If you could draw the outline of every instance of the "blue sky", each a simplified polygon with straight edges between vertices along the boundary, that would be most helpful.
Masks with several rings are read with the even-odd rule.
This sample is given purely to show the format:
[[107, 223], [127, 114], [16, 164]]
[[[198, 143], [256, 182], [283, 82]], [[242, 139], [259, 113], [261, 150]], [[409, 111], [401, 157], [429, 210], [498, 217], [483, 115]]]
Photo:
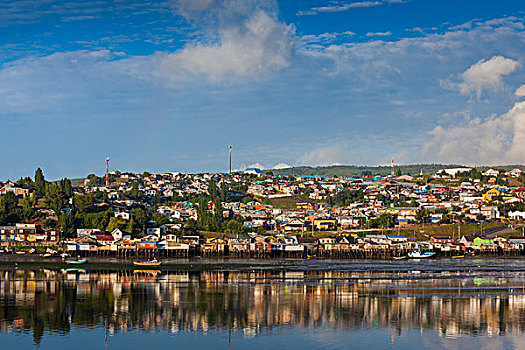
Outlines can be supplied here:
[[233, 144], [234, 168], [240, 169], [254, 164], [268, 168], [287, 165], [387, 164], [393, 156], [397, 163], [440, 162], [470, 164], [499, 164], [522, 163], [525, 156], [525, 16], [522, 1], [376, 0], [351, 1], [189, 0], [165, 1], [6, 0], [0, 3], [0, 144], [3, 150], [0, 160], [0, 179], [32, 175], [36, 167], [41, 167], [48, 178], [73, 177], [104, 172], [104, 159], [109, 155], [112, 169], [139, 171], [174, 171], [195, 172], [227, 170], [227, 145]]

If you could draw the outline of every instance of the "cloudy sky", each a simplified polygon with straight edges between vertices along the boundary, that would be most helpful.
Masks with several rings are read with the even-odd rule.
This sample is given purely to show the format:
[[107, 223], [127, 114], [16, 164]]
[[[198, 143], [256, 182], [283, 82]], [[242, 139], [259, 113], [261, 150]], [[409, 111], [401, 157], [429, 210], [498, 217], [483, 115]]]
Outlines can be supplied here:
[[522, 0], [356, 0], [304, 0], [300, 1], [242, 0], [190, 0], [156, 1], [134, 0], [5, 0], [0, 3], [0, 143], [0, 179], [30, 175], [40, 165], [48, 178], [72, 177], [104, 172], [104, 159], [109, 155], [113, 169], [140, 171], [177, 171], [194, 172], [227, 170], [227, 145], [233, 144], [233, 166], [238, 169], [255, 164], [267, 168], [286, 165], [387, 164], [393, 156], [397, 163], [438, 162], [469, 164], [525, 163], [525, 16]]

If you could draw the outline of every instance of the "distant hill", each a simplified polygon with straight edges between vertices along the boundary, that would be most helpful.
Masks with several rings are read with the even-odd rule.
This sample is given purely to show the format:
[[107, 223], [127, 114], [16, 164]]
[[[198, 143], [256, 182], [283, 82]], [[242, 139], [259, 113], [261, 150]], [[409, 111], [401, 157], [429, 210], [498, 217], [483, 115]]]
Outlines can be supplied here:
[[[302, 166], [280, 169], [275, 169], [271, 170], [274, 175], [294, 176], [309, 175], [317, 175], [330, 177], [334, 176], [351, 175], [359, 176], [374, 175], [389, 175], [391, 172], [391, 166], [364, 166], [343, 165], [339, 166], [322, 166], [316, 167]], [[424, 174], [435, 173], [443, 169], [468, 167], [468, 166], [452, 164], [412, 164], [410, 165], [395, 165], [395, 171], [401, 169], [402, 174], [419, 175], [421, 171]], [[515, 168], [519, 168], [525, 171], [525, 166], [519, 165], [507, 165], [503, 166], [480, 166], [475, 168], [482, 171], [491, 168], [498, 169], [511, 170]]]

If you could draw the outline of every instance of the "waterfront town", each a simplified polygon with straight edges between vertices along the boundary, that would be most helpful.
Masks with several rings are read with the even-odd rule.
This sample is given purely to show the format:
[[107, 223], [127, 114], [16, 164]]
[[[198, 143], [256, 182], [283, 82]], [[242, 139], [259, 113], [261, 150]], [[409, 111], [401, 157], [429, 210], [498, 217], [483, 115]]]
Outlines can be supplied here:
[[522, 223], [525, 219], [525, 174], [520, 168], [502, 169], [450, 168], [430, 174], [409, 175], [394, 171], [393, 164], [391, 175], [353, 174], [332, 177], [313, 175], [284, 176], [254, 168], [232, 173], [208, 173], [198, 174], [166, 173], [158, 174], [109, 171], [102, 177], [91, 174], [85, 179], [48, 182], [39, 168], [33, 180], [29, 177], [0, 183], [0, 239], [2, 251], [22, 254], [64, 251], [71, 254], [128, 257], [142, 256], [156, 257], [221, 256], [263, 258], [276, 257], [314, 258], [319, 257], [362, 258], [382, 258], [401, 257], [414, 250], [437, 251], [446, 256], [470, 254], [521, 254], [525, 247]]

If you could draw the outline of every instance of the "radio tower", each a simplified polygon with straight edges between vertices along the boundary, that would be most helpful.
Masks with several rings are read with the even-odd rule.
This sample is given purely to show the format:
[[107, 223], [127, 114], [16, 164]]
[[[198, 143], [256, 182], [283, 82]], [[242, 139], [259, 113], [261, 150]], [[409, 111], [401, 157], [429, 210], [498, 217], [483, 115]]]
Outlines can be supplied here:
[[393, 177], [395, 176], [394, 167], [394, 158], [392, 158], [391, 165], [391, 176]]
[[109, 160], [111, 159], [107, 158], [106, 159], [106, 187], [110, 186], [109, 185]]
[[229, 174], [231, 174], [232, 170], [232, 146], [231, 144], [228, 146], [229, 150]]

